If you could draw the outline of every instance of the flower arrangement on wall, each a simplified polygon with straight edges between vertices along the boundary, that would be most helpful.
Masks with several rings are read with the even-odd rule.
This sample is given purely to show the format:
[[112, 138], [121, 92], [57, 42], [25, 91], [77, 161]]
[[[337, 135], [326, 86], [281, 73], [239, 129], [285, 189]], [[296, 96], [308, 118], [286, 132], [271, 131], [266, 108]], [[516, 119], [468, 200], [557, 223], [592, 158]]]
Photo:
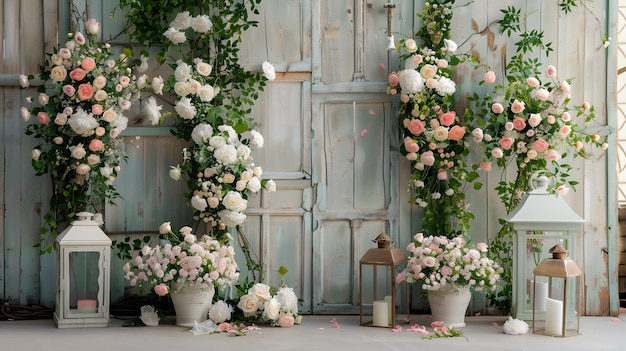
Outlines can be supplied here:
[[465, 144], [466, 129], [454, 109], [454, 96], [456, 89], [451, 67], [462, 60], [454, 54], [458, 45], [449, 38], [453, 0], [427, 2], [420, 16], [425, 24], [417, 33], [417, 40], [410, 38], [400, 40], [398, 46], [405, 69], [390, 74], [387, 92], [393, 95], [400, 95], [401, 104], [398, 110], [403, 140], [400, 151], [411, 163], [411, 173], [408, 186], [412, 193], [411, 202], [424, 209], [422, 228], [429, 235], [446, 235], [452, 238], [467, 232], [472, 215], [465, 201], [465, 193], [467, 185], [477, 178], [478, 174], [467, 167], [466, 159], [469, 151]]
[[[44, 72], [36, 76], [44, 83], [38, 89], [37, 106], [22, 107], [22, 118], [26, 121], [35, 115], [35, 121], [26, 127], [25, 133], [40, 140], [40, 145], [32, 150], [32, 165], [37, 175], [50, 174], [52, 181], [52, 196], [41, 234], [51, 233], [41, 238], [39, 244], [42, 252], [50, 252], [54, 247], [54, 240], [61, 230], [75, 219], [77, 213], [84, 211], [94, 212], [96, 221], [103, 221], [102, 213], [105, 205], [113, 204], [115, 199], [120, 197], [113, 183], [125, 158], [119, 135], [127, 128], [128, 118], [124, 115], [138, 98], [147, 81], [146, 76], [136, 77], [127, 54], [113, 55], [109, 44], [95, 41], [101, 25], [92, 18], [83, 22], [83, 26], [86, 32], [77, 31], [69, 34], [67, 42], [46, 55]], [[22, 87], [26, 88], [35, 75], [21, 76]], [[27, 104], [33, 103], [29, 96]]]

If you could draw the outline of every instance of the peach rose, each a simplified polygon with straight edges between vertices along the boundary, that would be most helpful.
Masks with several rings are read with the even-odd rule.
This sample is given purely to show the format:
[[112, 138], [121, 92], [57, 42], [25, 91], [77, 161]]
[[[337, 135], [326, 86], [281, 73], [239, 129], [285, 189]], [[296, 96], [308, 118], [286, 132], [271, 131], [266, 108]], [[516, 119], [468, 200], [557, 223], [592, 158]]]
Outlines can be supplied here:
[[508, 137], [503, 137], [505, 138], [500, 139], [498, 143], [504, 150], [509, 150], [512, 146], [514, 141], [512, 138]]
[[571, 131], [571, 127], [567, 125], [565, 125], [560, 128], [559, 133], [564, 136], [565, 136], [569, 135]]
[[488, 172], [492, 170], [492, 166], [490, 162], [482, 162], [479, 164], [479, 168], [484, 171]]
[[515, 117], [513, 121], [513, 125], [514, 129], [519, 131], [523, 130], [526, 126], [526, 122], [524, 119], [517, 117]]
[[88, 83], [84, 83], [86, 84], [80, 84], [78, 88], [78, 95], [80, 100], [88, 100], [92, 97], [94, 93], [94, 89], [92, 85]]
[[483, 78], [485, 82], [490, 84], [495, 82], [496, 78], [496, 76], [495, 72], [491, 71], [489, 71], [485, 73], [484, 78]]
[[95, 154], [92, 154], [87, 157], [87, 160], [90, 165], [95, 165], [99, 163], [100, 163], [100, 158], [99, 156]]
[[36, 118], [39, 123], [45, 125], [49, 123], [50, 123], [51, 120], [49, 116], [46, 112], [41, 111], [41, 112], [38, 113]]
[[540, 138], [539, 137], [532, 145], [532, 149], [533, 149], [538, 152], [543, 152], [547, 149], [549, 145], [548, 144], [544, 139]]
[[75, 68], [69, 73], [70, 78], [76, 81], [80, 81], [84, 79], [86, 75], [86, 73], [83, 69], [79, 68]]
[[295, 321], [293, 316], [289, 314], [283, 312], [281, 313], [280, 314], [278, 320], [278, 325], [281, 327], [291, 327], [293, 326]]
[[103, 106], [99, 104], [95, 104], [93, 105], [92, 106], [92, 112], [94, 115], [98, 115], [102, 114], [103, 110]]
[[404, 140], [404, 144], [406, 151], [410, 153], [414, 153], [418, 151], [419, 149], [419, 147], [417, 143], [413, 141], [410, 137], [406, 137]]
[[510, 108], [513, 113], [517, 114], [523, 112], [525, 108], [525, 103], [516, 99], [515, 99], [513, 103]]
[[164, 296], [168, 294], [168, 290], [167, 286], [163, 283], [160, 284], [154, 287], [154, 289], [155, 293], [159, 296]]
[[101, 140], [97, 139], [92, 139], [88, 147], [92, 152], [96, 152], [101, 150], [104, 148], [104, 144]]
[[496, 114], [499, 114], [503, 112], [504, 111], [504, 107], [499, 103], [494, 103], [491, 108], [492, 112]]
[[88, 173], [90, 170], [90, 166], [86, 164], [80, 164], [76, 169], [76, 173], [80, 175], [84, 175]]
[[390, 85], [394, 87], [398, 85], [399, 81], [399, 76], [398, 78], [397, 72], [391, 72], [388, 76], [388, 81]]
[[107, 82], [107, 79], [103, 76], [99, 76], [95, 78], [93, 82], [93, 86], [97, 89], [101, 89], [105, 87]]
[[464, 137], [465, 133], [465, 128], [457, 125], [454, 125], [450, 130], [448, 134], [449, 139], [452, 140], [456, 141], [460, 140]]
[[86, 71], [90, 71], [94, 69], [95, 67], [95, 61], [94, 59], [90, 57], [87, 57], [82, 60], [81, 65], [82, 69], [83, 69]]
[[425, 128], [424, 122], [420, 120], [412, 119], [409, 123], [407, 128], [413, 135], [418, 136], [424, 132]]
[[447, 126], [454, 124], [456, 115], [455, 111], [451, 111], [445, 113], [440, 116], [439, 117], [439, 121], [440, 121], [442, 125]]
[[433, 65], [427, 64], [425, 65], [424, 65], [420, 71], [420, 73], [425, 79], [429, 79], [434, 77], [436, 75], [437, 71], [437, 67]]

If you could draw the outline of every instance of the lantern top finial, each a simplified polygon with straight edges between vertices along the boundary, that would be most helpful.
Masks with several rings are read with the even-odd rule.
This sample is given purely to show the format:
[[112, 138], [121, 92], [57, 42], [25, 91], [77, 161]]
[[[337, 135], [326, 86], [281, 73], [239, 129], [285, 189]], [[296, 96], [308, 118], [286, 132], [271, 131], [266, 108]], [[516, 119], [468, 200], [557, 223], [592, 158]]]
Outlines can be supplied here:
[[378, 244], [378, 248], [388, 248], [392, 245], [391, 238], [385, 233], [381, 233], [373, 240], [372, 241]]
[[561, 246], [557, 244], [551, 248], [550, 247], [549, 253], [552, 253], [553, 259], [558, 259], [563, 260], [566, 258], [567, 254], [567, 250], [565, 249]]

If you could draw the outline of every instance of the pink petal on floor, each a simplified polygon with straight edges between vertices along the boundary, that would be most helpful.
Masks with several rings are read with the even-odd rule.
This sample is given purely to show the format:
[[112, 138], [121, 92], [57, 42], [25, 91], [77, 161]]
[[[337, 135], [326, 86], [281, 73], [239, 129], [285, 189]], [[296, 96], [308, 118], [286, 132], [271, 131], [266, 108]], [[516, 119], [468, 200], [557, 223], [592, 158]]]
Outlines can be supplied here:
[[341, 326], [337, 323], [336, 323], [331, 327], [334, 329], [339, 329], [340, 327]]
[[378, 34], [374, 33], [374, 38], [377, 39], [378, 39]]
[[494, 322], [493, 321], [492, 326], [497, 327], [500, 325], [496, 322]]
[[366, 133], [367, 135], [367, 130], [365, 129], [363, 129], [360, 134], [362, 136], [360, 137], [365, 137]]
[[383, 63], [380, 64], [380, 69], [383, 70], [385, 70], [385, 64]]
[[612, 318], [612, 322], [617, 322], [618, 320], [618, 318], [614, 317]]
[[332, 318], [330, 321], [330, 323], [337, 323], [336, 320], [336, 318]]
[[316, 328], [316, 331], [322, 331], [325, 329], [323, 328]]

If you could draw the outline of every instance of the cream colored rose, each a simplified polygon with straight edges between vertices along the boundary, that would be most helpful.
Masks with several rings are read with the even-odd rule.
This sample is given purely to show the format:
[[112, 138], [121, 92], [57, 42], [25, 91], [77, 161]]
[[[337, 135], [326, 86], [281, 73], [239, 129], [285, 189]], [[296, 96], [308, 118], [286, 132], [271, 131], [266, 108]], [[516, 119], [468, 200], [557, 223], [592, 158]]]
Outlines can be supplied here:
[[262, 283], [257, 283], [249, 290], [249, 294], [256, 296], [257, 300], [262, 301], [266, 301], [271, 299], [270, 286], [267, 285]]
[[404, 45], [407, 52], [416, 52], [417, 50], [417, 43], [412, 39], [408, 39], [405, 41], [405, 45]]
[[67, 122], [67, 117], [65, 114], [61, 113], [57, 113], [56, 117], [54, 121], [55, 124], [61, 126], [66, 124]]
[[532, 149], [529, 149], [527, 153], [527, 157], [530, 159], [535, 159], [538, 155], [537, 151], [536, 151]]
[[420, 73], [421, 74], [423, 78], [427, 79], [434, 78], [437, 72], [437, 67], [428, 63], [421, 68]]
[[65, 80], [67, 76], [67, 71], [65, 67], [61, 65], [56, 65], [58, 66], [53, 67], [50, 72], [50, 77], [57, 82], [61, 82]]
[[51, 60], [54, 65], [61, 65], [63, 63], [63, 59], [60, 55], [56, 54], [54, 54], [51, 56]]
[[209, 197], [207, 200], [207, 202], [210, 208], [217, 208], [219, 205], [219, 199], [216, 197]]
[[212, 66], [210, 64], [203, 62], [198, 62], [196, 65], [196, 69], [199, 74], [203, 76], [209, 76], [212, 70]]
[[215, 95], [215, 91], [213, 87], [209, 85], [203, 85], [198, 92], [198, 95], [203, 102], [208, 102], [212, 101]]
[[228, 173], [223, 176], [223, 183], [230, 184], [234, 182], [235, 180], [235, 176], [233, 174], [229, 173]]
[[92, 85], [93, 83], [94, 88], [98, 89], [102, 89], [106, 86], [107, 82], [107, 79], [103, 76], [99, 75], [101, 76], [96, 77], [93, 82]]
[[78, 175], [83, 175], [87, 174], [90, 170], [90, 166], [86, 164], [80, 164], [76, 169], [76, 173], [80, 174]]
[[102, 118], [105, 121], [110, 123], [114, 121], [117, 117], [117, 113], [114, 111], [110, 109], [108, 109], [103, 113]]
[[100, 162], [100, 158], [99, 156], [95, 154], [92, 154], [87, 157], [88, 164], [89, 163], [91, 165], [95, 165], [99, 163]]
[[53, 141], [56, 145], [61, 145], [63, 142], [64, 141], [62, 137], [61, 137], [58, 136], [54, 138]]
[[177, 95], [183, 97], [184, 97], [190, 94], [191, 90], [188, 82], [176, 82], [174, 86], [174, 90]]
[[78, 145], [70, 147], [71, 155], [72, 157], [77, 159], [81, 159], [86, 155], [86, 151], [83, 146], [83, 144], [78, 144]]
[[95, 134], [98, 136], [102, 136], [106, 133], [106, 129], [102, 127], [97, 127], [95, 130]]
[[276, 185], [274, 181], [270, 179], [270, 180], [267, 181], [265, 185], [265, 189], [270, 192], [275, 192], [276, 190]]
[[254, 316], [257, 312], [259, 305], [259, 301], [255, 295], [248, 293], [250, 294], [243, 295], [240, 299], [237, 305], [238, 308], [241, 309], [245, 317]]
[[253, 192], [258, 192], [261, 188], [261, 182], [259, 178], [258, 177], [254, 177], [250, 179], [247, 184], [247, 189], [248, 189]]
[[108, 96], [108, 94], [103, 90], [97, 90], [95, 94], [94, 93], [94, 98], [95, 100], [100, 102], [106, 100]]
[[435, 89], [437, 87], [438, 83], [437, 79], [431, 78], [426, 81], [426, 86], [430, 89]]
[[31, 155], [32, 159], [36, 161], [39, 160], [41, 154], [41, 150], [39, 149], [34, 149], [31, 151]]
[[38, 96], [38, 103], [43, 106], [47, 105], [47, 104], [49, 101], [49, 97], [48, 95], [44, 93], [40, 93]]
[[202, 86], [202, 84], [198, 81], [194, 79], [191, 79], [189, 82], [188, 87], [191, 94], [196, 94], [198, 93]]
[[223, 205], [228, 209], [232, 211], [239, 212], [244, 211], [247, 207], [247, 200], [243, 199], [240, 192], [233, 191], [229, 191], [224, 197], [222, 201]]
[[440, 141], [444, 141], [448, 139], [448, 130], [447, 128], [443, 126], [440, 126], [436, 128], [433, 135], [436, 140]]
[[280, 303], [277, 299], [273, 298], [271, 299], [265, 303], [263, 313], [263, 317], [267, 320], [275, 320], [278, 318], [280, 311]]
[[177, 181], [178, 180], [181, 178], [181, 170], [179, 167], [171, 166], [169, 173], [170, 178]]

